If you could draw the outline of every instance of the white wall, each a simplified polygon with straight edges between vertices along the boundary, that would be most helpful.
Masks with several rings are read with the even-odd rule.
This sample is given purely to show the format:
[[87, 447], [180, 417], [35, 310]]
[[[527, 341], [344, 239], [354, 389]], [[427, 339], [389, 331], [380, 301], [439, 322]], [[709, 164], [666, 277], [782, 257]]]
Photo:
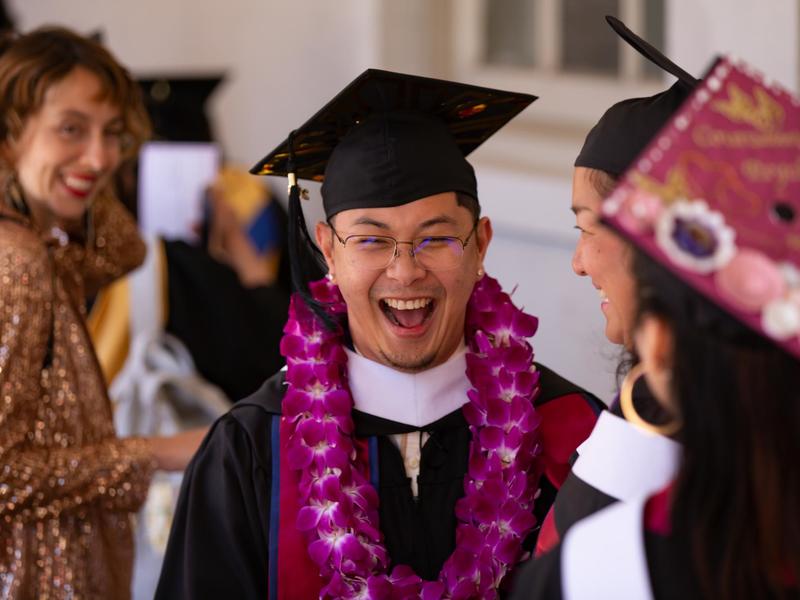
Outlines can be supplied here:
[[798, 37], [800, 13], [797, 0], [666, 0], [668, 26], [666, 44], [669, 55], [679, 64], [692, 73], [701, 76], [709, 64], [711, 58], [718, 53], [733, 53], [782, 83], [792, 90], [798, 90], [798, 59], [800, 52]]
[[[230, 79], [213, 98], [211, 106], [219, 137], [231, 158], [248, 166], [261, 157], [366, 67], [389, 65], [431, 74], [443, 74], [454, 57], [446, 55], [449, 10], [458, 10], [461, 0], [436, 0], [435, 9], [422, 0], [227, 0], [223, 3], [212, 0], [9, 0], [24, 29], [45, 23], [61, 23], [85, 31], [101, 27], [113, 52], [136, 73], [226, 70]], [[540, 330], [534, 342], [538, 359], [607, 399], [611, 396], [616, 349], [605, 341], [597, 296], [589, 282], [576, 277], [569, 266], [574, 238], [567, 164], [555, 170], [554, 156], [575, 156], [583, 133], [564, 140], [575, 150], [536, 142], [536, 132], [522, 128], [501, 133], [474, 154], [484, 212], [494, 219], [496, 236], [486, 266], [507, 288], [519, 284], [515, 299], [540, 318]], [[798, 4], [796, 0], [667, 0], [666, 52], [680, 64], [699, 76], [717, 51], [733, 51], [795, 90], [798, 83]], [[590, 94], [580, 100], [599, 118], [611, 100]], [[547, 99], [548, 81], [535, 81], [536, 93]], [[517, 135], [535, 136], [532, 144], [514, 145]], [[512, 151], [486, 158], [503, 144]], [[383, 36], [387, 32], [403, 28], [401, 36]]]
[[346, 83], [374, 62], [377, 32], [374, 27], [376, 4], [370, 0], [338, 0], [332, 3], [309, 0], [276, 1], [254, 0], [137, 0], [133, 2], [118, 0], [11, 0], [9, 4], [24, 30], [48, 23], [63, 24], [84, 32], [102, 29], [107, 44], [119, 59], [136, 74], [224, 71], [229, 74], [228, 80], [212, 98], [210, 105], [220, 138], [231, 159], [250, 165], [283, 140], [292, 128], [298, 126]]

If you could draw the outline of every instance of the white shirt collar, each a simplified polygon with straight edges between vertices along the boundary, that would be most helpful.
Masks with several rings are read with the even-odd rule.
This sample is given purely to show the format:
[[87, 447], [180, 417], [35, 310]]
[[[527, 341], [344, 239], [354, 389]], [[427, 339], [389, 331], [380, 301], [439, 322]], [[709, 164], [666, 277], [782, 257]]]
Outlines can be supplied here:
[[577, 449], [579, 455], [572, 468], [572, 472], [585, 482], [613, 498], [625, 501], [654, 493], [664, 488], [676, 476], [682, 452], [681, 446], [674, 440], [642, 429], [608, 411], [603, 411], [590, 435]]
[[348, 378], [355, 408], [365, 413], [416, 427], [428, 425], [459, 408], [468, 401], [467, 391], [472, 387], [466, 375], [466, 346], [462, 345], [446, 362], [431, 369], [415, 373], [405, 373], [366, 358], [345, 347], [348, 359]]

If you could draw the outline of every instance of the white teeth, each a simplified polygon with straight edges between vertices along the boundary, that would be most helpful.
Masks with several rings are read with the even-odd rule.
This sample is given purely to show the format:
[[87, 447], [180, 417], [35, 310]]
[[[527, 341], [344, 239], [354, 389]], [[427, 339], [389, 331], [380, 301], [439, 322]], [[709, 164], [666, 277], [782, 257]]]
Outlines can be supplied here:
[[92, 180], [67, 176], [69, 177], [65, 177], [65, 182], [67, 186], [73, 189], [84, 192], [89, 191], [95, 182]]
[[607, 295], [606, 294], [603, 289], [598, 289], [598, 293], [602, 301], [607, 301], [608, 299]]
[[393, 299], [385, 299], [386, 304], [392, 308], [398, 310], [411, 310], [423, 308], [427, 306], [432, 302], [432, 298], [422, 298], [410, 300]]

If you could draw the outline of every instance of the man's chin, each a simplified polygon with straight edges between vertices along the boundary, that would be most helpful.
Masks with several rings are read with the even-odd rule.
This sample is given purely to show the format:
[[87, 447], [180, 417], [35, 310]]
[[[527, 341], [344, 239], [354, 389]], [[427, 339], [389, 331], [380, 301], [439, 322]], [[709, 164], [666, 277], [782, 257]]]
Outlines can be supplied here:
[[415, 354], [387, 353], [381, 352], [381, 356], [385, 365], [397, 370], [412, 373], [426, 370], [434, 364], [436, 358], [435, 353], [421, 354]]
[[437, 354], [435, 348], [421, 341], [413, 342], [406, 339], [399, 339], [389, 334], [379, 346], [377, 352], [380, 362], [395, 369], [408, 372], [416, 372], [429, 368], [435, 363]]

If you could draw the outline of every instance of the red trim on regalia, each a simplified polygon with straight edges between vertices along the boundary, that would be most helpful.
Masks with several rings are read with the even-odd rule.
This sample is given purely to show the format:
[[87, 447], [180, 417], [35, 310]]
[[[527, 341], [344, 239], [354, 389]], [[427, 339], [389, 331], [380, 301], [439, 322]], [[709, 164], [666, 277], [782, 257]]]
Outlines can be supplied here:
[[277, 593], [279, 600], [310, 600], [319, 598], [322, 581], [317, 567], [310, 558], [307, 549], [308, 543], [303, 533], [297, 530], [296, 523], [299, 506], [298, 472], [289, 466], [286, 459], [289, 451], [289, 436], [291, 428], [286, 419], [281, 418], [280, 429], [280, 496], [278, 578]]
[[584, 396], [578, 393], [571, 393], [551, 400], [535, 408], [542, 420], [539, 430], [543, 449], [542, 456], [545, 475], [559, 489], [571, 470], [570, 458], [580, 444], [587, 439], [594, 427], [598, 417], [593, 408]]
[[[308, 542], [304, 534], [296, 528], [297, 515], [300, 507], [298, 500], [300, 496], [298, 471], [290, 467], [287, 462], [290, 428], [285, 419], [281, 418], [280, 429], [280, 495], [278, 575], [277, 596], [279, 600], [315, 600], [319, 598], [322, 581], [318, 568], [308, 555]], [[354, 439], [358, 460], [365, 468], [364, 475], [369, 477], [369, 446], [367, 440]]]
[[542, 524], [537, 540], [534, 556], [538, 557], [548, 552], [560, 542], [560, 538], [555, 521], [555, 510], [553, 505], [548, 512]]
[[672, 495], [674, 488], [674, 482], [656, 494], [648, 498], [644, 510], [644, 521], [646, 530], [659, 535], [666, 536], [671, 533], [671, 520], [670, 516], [672, 499]]

